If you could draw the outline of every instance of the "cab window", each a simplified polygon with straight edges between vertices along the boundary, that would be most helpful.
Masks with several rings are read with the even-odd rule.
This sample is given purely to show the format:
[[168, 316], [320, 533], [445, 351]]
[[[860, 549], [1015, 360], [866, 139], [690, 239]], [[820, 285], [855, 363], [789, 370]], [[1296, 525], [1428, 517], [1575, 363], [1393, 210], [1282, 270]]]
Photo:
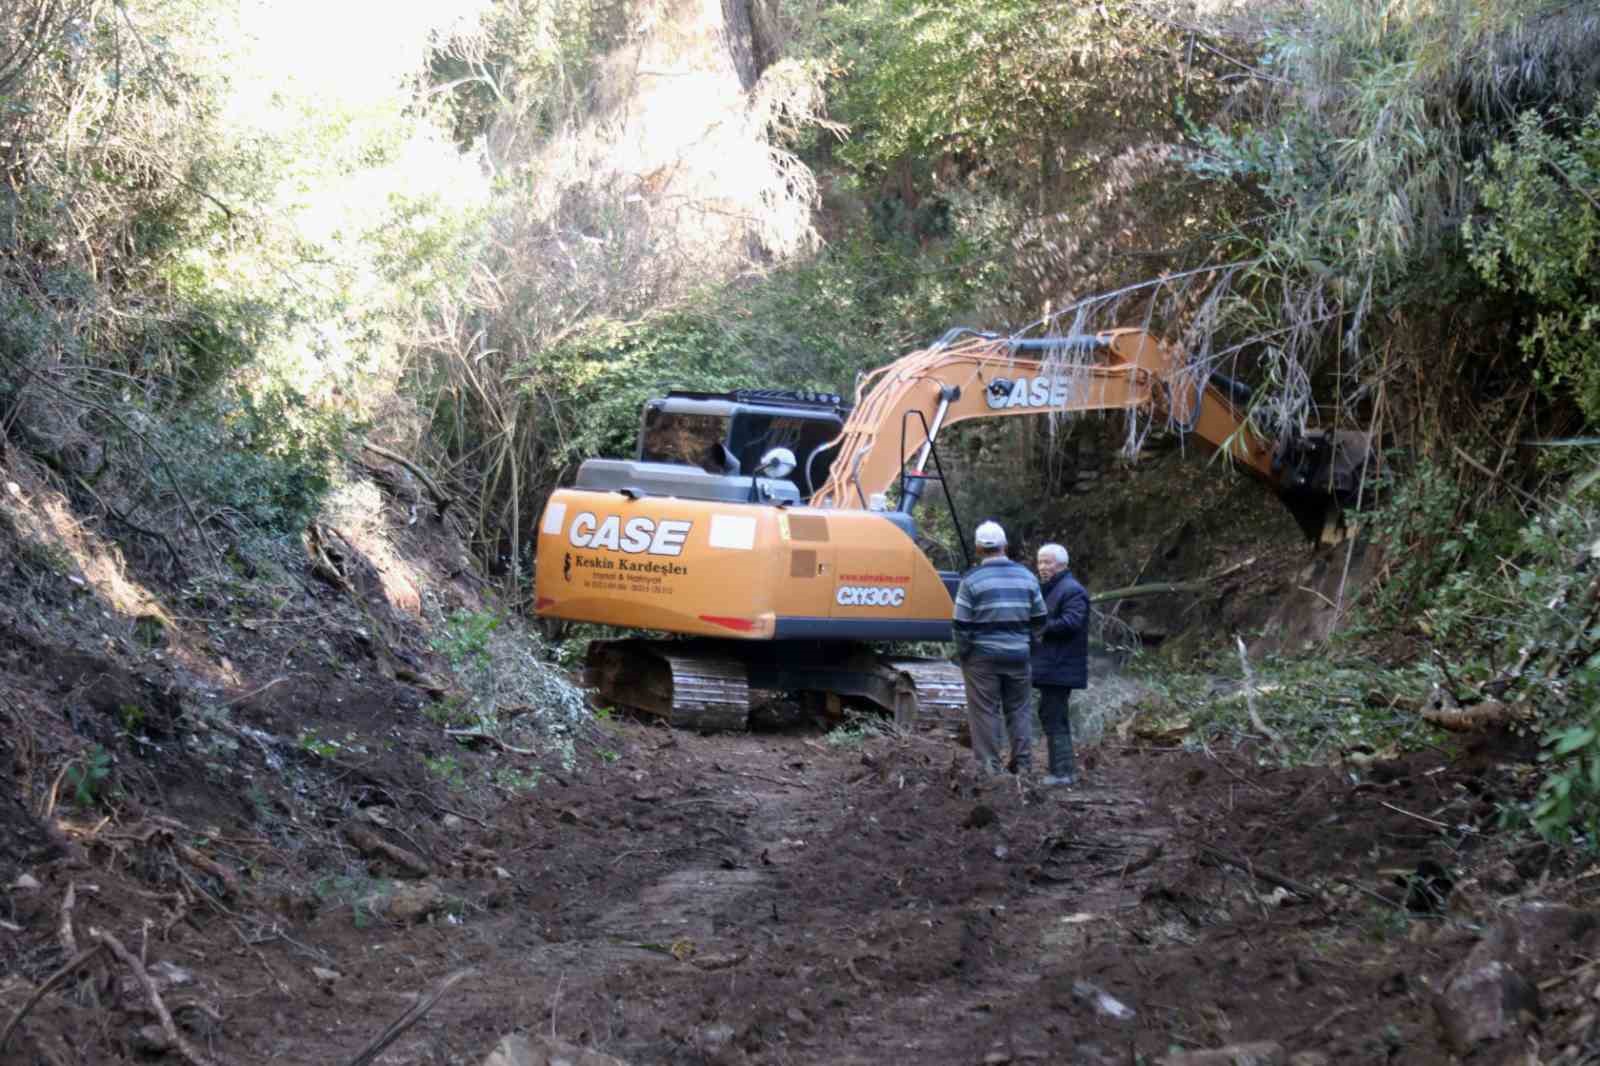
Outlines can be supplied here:
[[640, 441], [639, 459], [643, 461], [686, 464], [699, 467], [713, 474], [737, 473], [727, 463], [728, 456], [724, 444], [727, 438], [729, 418], [725, 415], [682, 413], [672, 413], [652, 406], [646, 409]]
[[780, 446], [789, 448], [797, 458], [797, 468], [790, 476], [803, 498], [808, 498], [827, 477], [831, 463], [831, 453], [822, 453], [808, 471], [808, 461], [817, 448], [836, 437], [840, 430], [840, 423], [832, 419], [760, 414], [746, 411], [739, 417], [732, 446], [743, 470], [747, 473], [755, 471], [763, 455], [772, 448]]

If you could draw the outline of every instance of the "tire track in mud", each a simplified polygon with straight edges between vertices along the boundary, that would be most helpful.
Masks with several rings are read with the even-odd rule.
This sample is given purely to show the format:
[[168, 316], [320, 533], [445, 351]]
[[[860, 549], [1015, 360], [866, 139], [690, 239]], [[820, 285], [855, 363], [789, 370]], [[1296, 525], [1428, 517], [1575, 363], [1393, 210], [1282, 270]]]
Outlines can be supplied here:
[[[344, 1061], [439, 979], [469, 966], [476, 971], [382, 1056], [386, 1066], [476, 1064], [504, 1033], [546, 1033], [635, 1063], [1156, 1063], [1169, 1051], [1275, 1039], [1286, 1051], [1355, 1062], [1442, 1063], [1429, 985], [1476, 937], [1474, 912], [1415, 914], [1402, 879], [1428, 862], [1470, 885], [1466, 851], [1487, 845], [1497, 808], [1494, 779], [1423, 756], [1273, 771], [1249, 754], [1106, 746], [1085, 752], [1087, 788], [1069, 793], [976, 783], [969, 751], [930, 737], [875, 737], [843, 746], [806, 734], [691, 736], [633, 722], [607, 722], [582, 770], [551, 766], [534, 789], [459, 796], [419, 775], [409, 748], [360, 773], [361, 789], [329, 793], [317, 815], [325, 832], [247, 839], [238, 852], [290, 868], [305, 890], [213, 907], [147, 890], [183, 874], [114, 830], [94, 844], [97, 892], [80, 891], [80, 918], [109, 929], [165, 928], [150, 956], [192, 970], [223, 1021], [196, 1033], [236, 1060], [291, 1065]], [[28, 1023], [58, 1036], [100, 1029], [100, 1045], [129, 1062], [142, 1018], [136, 995], [112, 1010], [62, 995], [41, 1002]], [[399, 873], [356, 853], [335, 829], [360, 809], [429, 856], [430, 874]], [[12, 923], [41, 931], [29, 945], [36, 975], [51, 972], [57, 895], [15, 896]], [[363, 901], [402, 888], [430, 889], [439, 908], [391, 922]], [[1501, 878], [1543, 878], [1536, 853]], [[88, 859], [67, 857], [55, 873], [83, 881]], [[204, 778], [171, 768], [175, 790]], [[1102, 993], [1137, 1013], [1119, 1018]], [[391, 722], [386, 702], [369, 721]]]
[[[918, 738], [875, 742], [862, 752], [834, 749], [803, 738], [713, 737], [678, 741], [682, 769], [641, 769], [645, 786], [631, 798], [662, 816], [630, 849], [652, 859], [592, 887], [598, 900], [568, 903], [560, 941], [537, 951], [529, 969], [560, 969], [569, 997], [595, 994], [602, 985], [635, 1002], [611, 1049], [631, 1061], [788, 1061], [881, 1062], [912, 1055], [922, 1062], [979, 1062], [995, 1039], [985, 1031], [1047, 975], [1069, 966], [1087, 942], [1124, 936], [1116, 915], [1138, 907], [1138, 883], [1163, 852], [1170, 827], [1130, 824], [1148, 818], [1140, 802], [1113, 783], [1071, 794], [1018, 789], [1012, 782], [980, 788], [968, 772], [966, 751]], [[693, 824], [720, 842], [712, 862], [673, 846], [696, 830], [672, 813], [675, 801], [697, 812]], [[1007, 1055], [1058, 1055], [1057, 1041], [1041, 1026], [1035, 1041], [1002, 1040]], [[685, 791], [721, 784], [714, 797], [678, 796], [672, 782]], [[633, 858], [624, 847], [610, 863], [624, 868]], [[698, 784], [683, 774], [698, 763]]]
[[[1427, 1004], [1393, 997], [1393, 967], [1428, 948], [1354, 942], [1328, 907], [1276, 894], [1247, 871], [1201, 861], [1207, 838], [1274, 863], [1319, 861], [1333, 801], [1297, 806], [1284, 798], [1323, 792], [1320, 778], [1235, 792], [1208, 755], [1100, 755], [1083, 789], [1068, 792], [976, 783], [967, 750], [925, 738], [877, 738], [850, 749], [803, 736], [688, 736], [629, 725], [627, 752], [614, 767], [508, 805], [480, 844], [495, 850], [510, 876], [501, 900], [454, 932], [431, 931], [435, 967], [475, 965], [482, 976], [429, 1019], [434, 1039], [478, 1032], [487, 1040], [516, 1028], [546, 1033], [638, 1063], [994, 1063], [1042, 1061], [1090, 1065], [1154, 1062], [1173, 1047], [1209, 1047], [1272, 1038], [1288, 1046], [1346, 1045], [1361, 1062], [1378, 1030], [1423, 1038]], [[1318, 833], [1275, 856], [1259, 848], [1288, 813], [1315, 820]], [[374, 948], [427, 959], [415, 932]], [[1289, 864], [1291, 877], [1316, 877], [1327, 871]], [[1365, 831], [1358, 819], [1344, 835], [1353, 847]]]

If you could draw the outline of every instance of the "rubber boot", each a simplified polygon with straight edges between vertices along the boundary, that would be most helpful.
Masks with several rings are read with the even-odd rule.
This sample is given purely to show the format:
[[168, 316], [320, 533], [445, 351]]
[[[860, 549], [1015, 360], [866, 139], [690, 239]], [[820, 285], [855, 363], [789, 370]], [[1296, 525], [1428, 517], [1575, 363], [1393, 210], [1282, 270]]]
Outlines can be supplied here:
[[1077, 782], [1075, 770], [1073, 745], [1070, 730], [1063, 732], [1046, 734], [1048, 753], [1049, 773], [1041, 779], [1041, 784], [1048, 787], [1074, 787]]

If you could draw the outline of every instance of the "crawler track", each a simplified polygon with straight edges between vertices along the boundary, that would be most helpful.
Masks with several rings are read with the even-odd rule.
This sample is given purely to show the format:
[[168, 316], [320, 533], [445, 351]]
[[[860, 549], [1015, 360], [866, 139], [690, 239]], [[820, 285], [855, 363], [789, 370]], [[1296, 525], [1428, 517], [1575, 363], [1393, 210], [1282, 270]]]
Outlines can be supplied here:
[[817, 692], [876, 706], [903, 728], [958, 734], [965, 720], [965, 689], [959, 669], [939, 658], [884, 658], [858, 646], [788, 646], [756, 643], [629, 640], [592, 642], [587, 652], [585, 678], [602, 702], [664, 717], [673, 727], [705, 732], [741, 731], [747, 728], [752, 692]]

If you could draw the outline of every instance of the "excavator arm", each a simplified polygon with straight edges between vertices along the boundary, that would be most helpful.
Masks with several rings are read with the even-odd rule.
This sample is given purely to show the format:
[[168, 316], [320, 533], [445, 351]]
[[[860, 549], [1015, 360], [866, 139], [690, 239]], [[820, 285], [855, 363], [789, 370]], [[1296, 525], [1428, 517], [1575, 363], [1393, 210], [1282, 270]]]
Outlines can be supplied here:
[[1319, 536], [1340, 505], [1353, 502], [1370, 452], [1363, 434], [1314, 432], [1289, 441], [1274, 441], [1258, 433], [1247, 421], [1237, 386], [1221, 387], [1186, 359], [1180, 350], [1139, 329], [1118, 329], [1090, 335], [1062, 338], [1020, 339], [975, 335], [916, 352], [864, 376], [858, 388], [855, 406], [839, 437], [828, 447], [836, 452], [828, 480], [811, 496], [812, 507], [864, 508], [905, 474], [906, 490], [900, 509], [911, 510], [920, 494], [934, 444], [943, 427], [968, 419], [1106, 410], [1138, 410], [1166, 416], [1172, 424], [1217, 448], [1276, 488], [1309, 537]]

